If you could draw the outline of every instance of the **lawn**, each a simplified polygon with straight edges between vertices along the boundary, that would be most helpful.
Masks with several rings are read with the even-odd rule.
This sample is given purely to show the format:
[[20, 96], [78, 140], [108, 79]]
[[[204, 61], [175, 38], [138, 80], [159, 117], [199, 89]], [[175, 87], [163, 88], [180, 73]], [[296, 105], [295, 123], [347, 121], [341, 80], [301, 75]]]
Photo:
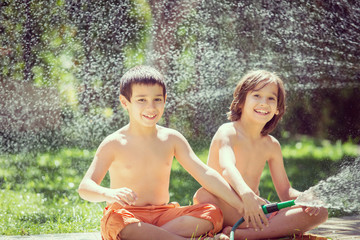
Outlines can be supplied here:
[[[0, 155], [0, 235], [27, 235], [51, 233], [84, 232], [98, 231], [104, 203], [89, 203], [79, 198], [76, 189], [92, 159], [95, 150], [65, 148], [55, 152], [16, 154], [18, 155], [4, 154]], [[350, 161], [359, 155], [358, 146], [349, 142], [345, 143], [338, 142], [332, 143], [328, 141], [316, 141], [311, 139], [303, 138], [298, 141], [284, 144], [282, 148], [286, 167], [289, 177], [294, 187], [300, 190], [305, 190], [319, 181], [335, 174], [342, 161]], [[171, 201], [177, 201], [183, 205], [191, 204], [193, 195], [200, 185], [184, 170], [175, 159], [172, 168], [172, 174], [170, 186]], [[271, 177], [267, 166], [263, 173], [260, 191], [262, 196], [274, 202], [278, 200], [271, 181]], [[205, 162], [208, 154], [207, 146], [200, 147], [195, 144], [194, 148], [198, 156]], [[107, 176], [102, 183], [105, 186], [109, 184], [109, 180]], [[342, 214], [338, 212], [332, 212], [333, 216]]]

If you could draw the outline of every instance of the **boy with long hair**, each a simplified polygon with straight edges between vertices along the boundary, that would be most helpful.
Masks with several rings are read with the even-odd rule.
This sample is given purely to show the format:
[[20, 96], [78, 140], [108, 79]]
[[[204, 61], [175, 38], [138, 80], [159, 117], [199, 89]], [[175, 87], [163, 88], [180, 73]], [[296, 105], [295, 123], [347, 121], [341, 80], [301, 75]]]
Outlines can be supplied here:
[[266, 163], [268, 163], [274, 186], [281, 201], [296, 199], [301, 193], [291, 187], [284, 166], [280, 143], [273, 136], [269, 135], [275, 128], [285, 111], [285, 89], [282, 81], [276, 74], [263, 70], [256, 70], [248, 73], [240, 80], [235, 89], [228, 118], [232, 122], [226, 123], [219, 127], [211, 142], [207, 164], [221, 174], [227, 181], [242, 201], [242, 212], [226, 203], [223, 199], [213, 195], [203, 188], [199, 189], [194, 197], [194, 203], [212, 203], [220, 207], [224, 216], [224, 233], [229, 234], [231, 228], [225, 226], [232, 226], [243, 216], [245, 221], [235, 232], [235, 239], [252, 239], [271, 238], [303, 233], [317, 226], [327, 219], [327, 210], [322, 208], [300, 207], [287, 208], [267, 216], [262, 212], [261, 205], [268, 203], [260, 197], [259, 187], [261, 175]]

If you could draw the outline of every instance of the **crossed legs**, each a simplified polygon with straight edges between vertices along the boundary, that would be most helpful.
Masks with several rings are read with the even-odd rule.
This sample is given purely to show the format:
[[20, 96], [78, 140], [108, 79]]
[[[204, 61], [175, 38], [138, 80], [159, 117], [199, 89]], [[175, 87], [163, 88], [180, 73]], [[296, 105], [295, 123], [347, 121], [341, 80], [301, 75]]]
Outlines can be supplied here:
[[[174, 219], [165, 224], [160, 227], [150, 224], [141, 222], [127, 225], [120, 233], [122, 239], [126, 240], [139, 239], [155, 239], [153, 240], [163, 239], [172, 240], [197, 239], [201, 236], [203, 236], [208, 232], [213, 229], [213, 225], [210, 221], [190, 216], [183, 216]], [[225, 240], [229, 238], [223, 234], [219, 234], [212, 238], [205, 238], [208, 239], [218, 239]]]
[[[252, 239], [271, 238], [294, 235], [295, 234], [301, 234], [316, 227], [327, 220], [328, 213], [325, 208], [320, 208], [320, 213], [316, 216], [311, 216], [306, 213], [302, 207], [293, 207], [280, 210], [277, 215], [270, 219], [268, 228], [264, 226], [263, 231], [256, 231], [252, 228], [246, 228], [242, 225], [235, 232], [235, 239]], [[224, 229], [222, 233], [229, 234], [232, 226], [242, 217], [241, 213], [227, 204], [227, 203], [206, 191], [205, 189], [201, 188], [196, 193], [194, 197], [194, 203], [211, 203], [217, 205], [222, 210], [224, 218]]]

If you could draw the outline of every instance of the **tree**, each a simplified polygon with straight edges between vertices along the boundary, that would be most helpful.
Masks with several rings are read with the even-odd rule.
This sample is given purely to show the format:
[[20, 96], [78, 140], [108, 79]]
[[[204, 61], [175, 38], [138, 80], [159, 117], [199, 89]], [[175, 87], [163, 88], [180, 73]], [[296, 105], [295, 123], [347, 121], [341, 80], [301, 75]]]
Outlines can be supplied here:
[[[309, 124], [302, 117], [296, 118], [298, 110], [305, 116], [312, 116], [310, 109], [314, 108], [312, 100], [316, 98], [318, 103], [325, 103], [325, 95], [313, 90], [320, 88], [324, 91], [330, 89], [359, 88], [358, 82], [360, 73], [357, 65], [360, 47], [357, 40], [360, 36], [359, 22], [360, 12], [360, 6], [358, 1], [255, 1], [202, 1], [196, 9], [196, 14], [192, 20], [188, 20], [193, 35], [196, 39], [191, 46], [194, 58], [195, 71], [190, 68], [191, 75], [186, 77], [190, 82], [184, 90], [185, 95], [189, 97], [184, 100], [191, 103], [190, 111], [192, 123], [191, 128], [211, 136], [221, 122], [226, 121], [225, 114], [230, 103], [232, 91], [240, 77], [247, 71], [256, 68], [263, 68], [277, 72], [285, 81], [289, 96], [287, 116], [282, 123], [283, 128], [294, 133], [315, 134], [319, 137], [332, 137], [328, 131], [330, 122], [335, 121], [341, 124], [342, 117], [325, 111], [317, 111], [321, 116], [312, 117], [312, 129], [308, 130]], [[342, 108], [346, 101], [338, 101], [338, 108]], [[321, 105], [316, 108], [326, 109], [325, 105]], [[179, 72], [178, 79], [185, 78]], [[357, 119], [352, 116], [346, 119]], [[329, 116], [335, 118], [330, 121]], [[348, 92], [351, 97], [355, 95]], [[304, 101], [298, 101], [300, 97]], [[354, 126], [359, 126], [354, 122]]]
[[80, 97], [80, 103], [84, 112], [88, 113], [91, 107], [98, 106], [110, 105], [115, 113], [117, 110], [117, 101], [115, 97], [119, 94], [117, 84], [124, 70], [124, 66], [123, 62], [124, 58], [124, 47], [132, 41], [136, 41], [140, 36], [143, 25], [141, 17], [138, 19], [131, 15], [134, 7], [134, 3], [128, 0], [124, 1], [117, 0], [107, 1], [87, 1], [66, 1], [66, 7], [71, 23], [75, 25], [77, 30], [76, 38], [82, 43], [83, 51], [82, 56], [78, 57], [82, 70], [79, 72], [78, 77], [82, 82]]

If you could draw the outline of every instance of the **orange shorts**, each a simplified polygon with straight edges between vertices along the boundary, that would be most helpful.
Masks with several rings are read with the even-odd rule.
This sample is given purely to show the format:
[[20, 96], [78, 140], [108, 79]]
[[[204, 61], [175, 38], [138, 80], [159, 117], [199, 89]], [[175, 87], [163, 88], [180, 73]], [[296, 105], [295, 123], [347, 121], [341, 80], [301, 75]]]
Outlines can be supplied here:
[[199, 204], [181, 207], [178, 203], [170, 203], [166, 205], [156, 206], [146, 206], [142, 207], [130, 206], [122, 206], [116, 202], [108, 205], [104, 210], [104, 215], [101, 221], [101, 235], [103, 240], [119, 240], [120, 238], [119, 234], [122, 229], [129, 224], [143, 222], [157, 226], [161, 226], [174, 219], [183, 216], [192, 216], [198, 218], [209, 220], [213, 224], [214, 228], [209, 233], [210, 236], [218, 232], [222, 229], [223, 217], [221, 209], [211, 204]]

